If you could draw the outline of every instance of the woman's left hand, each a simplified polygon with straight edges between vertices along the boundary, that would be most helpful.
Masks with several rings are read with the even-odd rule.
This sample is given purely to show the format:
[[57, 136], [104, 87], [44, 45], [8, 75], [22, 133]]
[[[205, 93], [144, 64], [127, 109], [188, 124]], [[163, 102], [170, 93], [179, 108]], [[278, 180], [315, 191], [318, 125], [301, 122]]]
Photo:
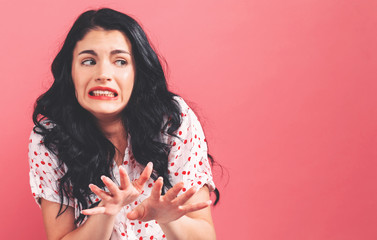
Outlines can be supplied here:
[[185, 204], [196, 192], [196, 188], [194, 187], [191, 188], [183, 194], [177, 197], [178, 193], [182, 190], [184, 184], [181, 182], [177, 184], [167, 191], [165, 195], [161, 197], [161, 191], [163, 184], [163, 180], [160, 176], [156, 181], [152, 190], [151, 196], [146, 199], [139, 205], [126, 215], [131, 220], [137, 220], [145, 221], [156, 220], [160, 224], [167, 223], [178, 219], [184, 215], [190, 212], [196, 211], [208, 207], [211, 203], [211, 201], [202, 202], [189, 204]]

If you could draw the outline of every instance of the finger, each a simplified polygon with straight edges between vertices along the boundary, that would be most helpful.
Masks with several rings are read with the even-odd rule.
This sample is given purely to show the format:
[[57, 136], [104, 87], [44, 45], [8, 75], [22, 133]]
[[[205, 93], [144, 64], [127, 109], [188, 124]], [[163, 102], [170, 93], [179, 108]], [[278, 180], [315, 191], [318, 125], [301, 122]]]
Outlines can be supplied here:
[[106, 201], [111, 199], [111, 196], [106, 192], [101, 189], [97, 186], [93, 184], [89, 184], [89, 187], [93, 193], [95, 193], [100, 199], [101, 197], [101, 199]]
[[102, 176], [101, 179], [108, 189], [113, 196], [115, 197], [119, 196], [119, 191], [120, 191], [118, 186], [109, 178], [105, 176]]
[[137, 219], [141, 220], [143, 218], [145, 211], [145, 209], [143, 205], [140, 205], [127, 214], [127, 218], [131, 220], [135, 220]]
[[127, 173], [123, 166], [121, 166], [119, 167], [120, 181], [120, 189], [123, 190], [127, 188], [131, 183]]
[[196, 192], [196, 187], [193, 187], [191, 188], [185, 193], [177, 197], [174, 201], [175, 202], [179, 205], [182, 205], [188, 201]]
[[172, 188], [167, 191], [164, 197], [165, 200], [170, 201], [174, 200], [177, 196], [179, 192], [180, 192], [184, 185], [184, 184], [185, 183], [181, 182], [179, 183], [178, 183], [172, 187]]
[[179, 206], [179, 209], [183, 210], [184, 214], [188, 214], [187, 213], [203, 209], [211, 205], [212, 201], [211, 200], [207, 200], [209, 201], [203, 202], [192, 204], [185, 205], [183, 206]]
[[134, 187], [138, 189], [140, 192], [142, 191], [145, 184], [148, 180], [149, 179], [153, 169], [153, 163], [151, 162], [149, 162], [143, 171], [140, 176], [134, 183]]
[[87, 215], [94, 215], [101, 214], [105, 213], [105, 207], [94, 207], [96, 208], [86, 209], [81, 211], [82, 214]]
[[159, 200], [161, 196], [161, 192], [163, 184], [163, 178], [161, 177], [159, 177], [156, 181], [152, 189], [150, 197], [153, 200]]

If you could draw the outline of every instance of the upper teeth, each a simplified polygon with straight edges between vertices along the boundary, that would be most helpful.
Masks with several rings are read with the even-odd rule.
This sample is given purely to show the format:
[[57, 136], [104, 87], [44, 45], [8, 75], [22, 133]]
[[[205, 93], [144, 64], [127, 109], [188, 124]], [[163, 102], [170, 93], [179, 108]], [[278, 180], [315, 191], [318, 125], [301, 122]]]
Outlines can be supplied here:
[[93, 95], [98, 96], [109, 96], [114, 97], [115, 95], [115, 93], [107, 90], [96, 90], [92, 91], [93, 93]]

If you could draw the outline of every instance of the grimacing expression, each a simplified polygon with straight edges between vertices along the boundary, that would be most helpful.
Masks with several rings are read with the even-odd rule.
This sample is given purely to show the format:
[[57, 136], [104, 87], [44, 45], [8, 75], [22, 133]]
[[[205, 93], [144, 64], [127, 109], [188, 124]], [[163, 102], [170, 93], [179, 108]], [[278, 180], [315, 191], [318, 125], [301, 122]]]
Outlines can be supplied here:
[[75, 88], [76, 97], [80, 105], [85, 109], [94, 115], [97, 119], [110, 118], [120, 118], [119, 114], [126, 106], [130, 98], [134, 84], [135, 70], [135, 65], [130, 41], [125, 34], [117, 30], [110, 30], [96, 29], [88, 32], [83, 39], [77, 42], [73, 52], [72, 69], [72, 77]]

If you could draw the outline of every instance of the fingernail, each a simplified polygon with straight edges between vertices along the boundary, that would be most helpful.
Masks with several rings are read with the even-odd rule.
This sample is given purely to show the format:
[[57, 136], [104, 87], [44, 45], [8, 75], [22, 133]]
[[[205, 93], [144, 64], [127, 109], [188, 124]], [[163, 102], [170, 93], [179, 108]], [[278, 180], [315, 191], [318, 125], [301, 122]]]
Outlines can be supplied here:
[[163, 181], [163, 177], [160, 176], [160, 178], [159, 176], [157, 180], [159, 180]]
[[153, 168], [153, 162], [150, 162], [146, 165], [148, 166], [152, 168]]
[[210, 205], [212, 204], [212, 200], [208, 200], [207, 202], [209, 206]]

